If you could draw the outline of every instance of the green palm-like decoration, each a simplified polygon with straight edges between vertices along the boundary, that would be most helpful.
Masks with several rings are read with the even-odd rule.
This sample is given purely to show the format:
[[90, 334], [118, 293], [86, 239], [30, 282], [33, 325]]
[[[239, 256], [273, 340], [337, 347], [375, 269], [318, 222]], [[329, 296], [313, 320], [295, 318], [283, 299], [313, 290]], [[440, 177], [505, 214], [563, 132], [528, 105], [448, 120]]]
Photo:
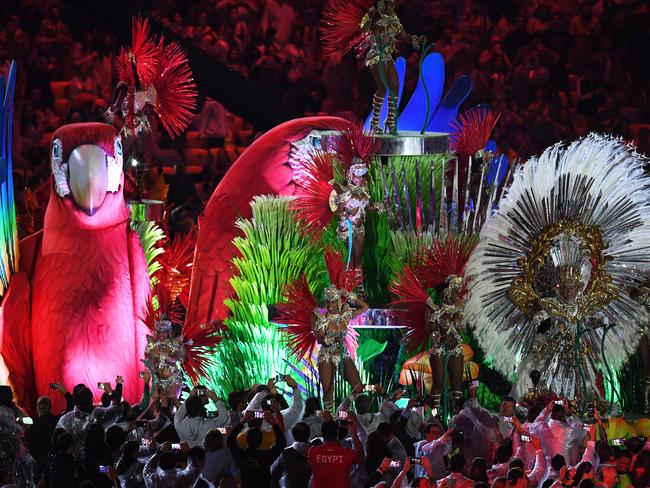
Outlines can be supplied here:
[[[236, 297], [225, 302], [231, 311], [231, 317], [225, 322], [229, 328], [228, 336], [215, 352], [215, 367], [209, 371], [208, 383], [223, 395], [235, 390], [249, 388], [252, 382], [264, 383], [271, 377], [290, 372], [287, 361], [294, 363], [287, 349], [282, 346], [283, 338], [276, 324], [269, 322], [269, 306], [281, 302], [284, 285], [304, 274], [312, 287], [312, 291], [318, 296], [328, 281], [320, 244], [315, 243], [302, 233], [300, 224], [296, 222], [289, 207], [290, 197], [257, 196], [251, 203], [252, 218], [238, 221], [236, 225], [242, 231], [243, 236], [235, 238], [233, 243], [239, 254], [232, 262], [237, 271], [230, 281]], [[301, 383], [305, 385], [311, 382], [303, 376]], [[302, 368], [307, 375], [311, 375], [308, 368]]]

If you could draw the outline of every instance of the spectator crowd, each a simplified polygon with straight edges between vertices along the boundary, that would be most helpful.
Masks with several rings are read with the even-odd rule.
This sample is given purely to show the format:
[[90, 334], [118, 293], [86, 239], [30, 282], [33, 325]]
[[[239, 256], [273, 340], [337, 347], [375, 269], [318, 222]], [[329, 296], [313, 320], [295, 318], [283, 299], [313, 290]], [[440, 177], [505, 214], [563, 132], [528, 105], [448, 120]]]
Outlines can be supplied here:
[[322, 410], [317, 397], [303, 398], [299, 385], [289, 376], [280, 376], [244, 391], [234, 391], [224, 401], [202, 385], [183, 394], [184, 399], [165, 397], [151, 390], [149, 373], [143, 373], [143, 396], [136, 405], [122, 399], [122, 379], [118, 376], [114, 385], [102, 382], [98, 404], [93, 404], [93, 390], [79, 383], [70, 394], [59, 384], [51, 384], [52, 395], [64, 395], [68, 406], [64, 412], [53, 412], [51, 397], [39, 397], [32, 419], [14, 405], [8, 387], [1, 388], [0, 400], [0, 486], [62, 488], [85, 487], [172, 488], [208, 487], [363, 488], [436, 487], [559, 488], [565, 486], [585, 488], [650, 487], [650, 442], [643, 437], [607, 438], [618, 418], [601, 419], [597, 411], [579, 416], [568, 401], [560, 399], [547, 403], [541, 396], [521, 408], [512, 397], [504, 397], [497, 415], [480, 406], [474, 387], [470, 386], [469, 397], [446, 424], [430, 406], [431, 398], [404, 398], [401, 388], [389, 395], [378, 384], [345, 398], [335, 413]]
[[[522, 0], [463, 2], [444, 0], [398, 0], [398, 11], [407, 31], [426, 35], [445, 58], [447, 85], [463, 72], [471, 77], [475, 86], [464, 108], [485, 102], [502, 115], [495, 134], [500, 151], [512, 157], [526, 158], [558, 140], [575, 138], [594, 130], [613, 133], [635, 142], [642, 153], [650, 153], [648, 70], [649, 15], [647, 2], [640, 0]], [[207, 52], [211, 56], [301, 112], [364, 116], [369, 110], [373, 82], [361, 61], [350, 54], [339, 65], [322, 58], [319, 39], [320, 16], [325, 0], [197, 0], [185, 2], [137, 0], [132, 6], [158, 20], [161, 25]], [[19, 206], [22, 210], [46, 199], [49, 174], [48, 147], [50, 132], [66, 122], [100, 120], [115, 81], [112, 67], [119, 45], [110, 25], [99, 25], [89, 16], [55, 0], [10, 0], [0, 5], [3, 28], [0, 34], [0, 57], [4, 60], [16, 59], [19, 65], [14, 114], [14, 161], [17, 172], [16, 186], [28, 188], [27, 195], [18, 194]], [[254, 138], [254, 128], [213, 100], [200, 96], [197, 116], [187, 137], [170, 141], [156, 124], [144, 143], [143, 156], [150, 166], [149, 187], [163, 174], [170, 187], [169, 199], [175, 207], [187, 206], [186, 218], [195, 219], [228, 166]], [[419, 54], [402, 45], [401, 53], [408, 58], [405, 101], [416, 84]], [[39, 216], [33, 217], [34, 222], [23, 219], [28, 232], [39, 229]]]

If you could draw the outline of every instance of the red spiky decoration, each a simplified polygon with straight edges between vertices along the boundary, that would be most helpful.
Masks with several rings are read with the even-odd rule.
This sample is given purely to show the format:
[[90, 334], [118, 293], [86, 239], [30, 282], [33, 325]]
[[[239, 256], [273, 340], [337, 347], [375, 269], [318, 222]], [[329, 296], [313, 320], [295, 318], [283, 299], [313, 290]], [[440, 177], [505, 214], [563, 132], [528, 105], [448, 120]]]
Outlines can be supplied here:
[[429, 295], [426, 288], [420, 280], [417, 274], [411, 267], [405, 266], [400, 274], [394, 279], [389, 288], [390, 292], [396, 297], [391, 304], [398, 323], [402, 324], [406, 327], [407, 331], [405, 338], [405, 345], [409, 351], [413, 351], [422, 346], [426, 346], [429, 338], [428, 333], [425, 314], [428, 306], [427, 302]]
[[425, 288], [434, 288], [444, 283], [451, 275], [464, 276], [465, 267], [470, 256], [478, 242], [478, 236], [474, 235], [459, 235], [457, 236], [448, 236], [444, 241], [436, 240], [431, 248], [425, 250], [418, 255], [417, 262], [413, 267], [416, 274]]
[[226, 326], [221, 322], [212, 322], [207, 324], [203, 323], [186, 324], [183, 328], [183, 339], [185, 346], [186, 356], [186, 360], [183, 368], [193, 384], [197, 384], [200, 378], [207, 376], [207, 368], [211, 363], [213, 356], [214, 358], [213, 350], [224, 338], [227, 331]]
[[348, 293], [361, 284], [363, 277], [359, 269], [346, 269], [342, 255], [331, 247], [327, 247], [324, 254], [325, 258], [325, 262], [331, 285], [340, 290], [345, 289]]
[[295, 199], [290, 203], [290, 208], [296, 212], [296, 218], [302, 223], [305, 235], [311, 235], [317, 240], [324, 230], [330, 223], [334, 215], [329, 204], [330, 196], [334, 188], [331, 182], [334, 178], [333, 154], [318, 150], [311, 152], [310, 159], [303, 164], [300, 171], [296, 173], [296, 182]]
[[278, 314], [273, 322], [281, 325], [280, 331], [286, 337], [286, 345], [295, 357], [299, 360], [307, 354], [311, 356], [316, 345], [316, 339], [312, 331], [312, 320], [314, 309], [319, 305], [310, 290], [306, 277], [302, 274], [295, 282], [286, 285], [283, 294], [283, 302], [277, 305]]
[[157, 99], [153, 106], [155, 112], [164, 128], [172, 138], [182, 133], [191, 123], [193, 112], [196, 106], [197, 89], [192, 77], [192, 73], [187, 55], [177, 43], [163, 44], [165, 39], [161, 38], [158, 43], [158, 61], [154, 83]]
[[158, 261], [162, 268], [161, 270], [164, 274], [170, 296], [173, 301], [178, 300], [186, 309], [189, 297], [189, 290], [194, 254], [194, 250], [196, 243], [196, 231], [194, 228], [186, 234], [177, 234], [165, 247], [165, 252], [159, 256]]
[[339, 62], [343, 56], [351, 50], [357, 49], [359, 57], [363, 55], [364, 48], [367, 43], [367, 33], [361, 32], [360, 25], [363, 17], [374, 4], [374, 0], [331, 0], [323, 12], [322, 34], [323, 54], [332, 61]]
[[173, 138], [180, 134], [189, 126], [196, 103], [197, 92], [187, 56], [180, 46], [176, 43], [165, 44], [163, 36], [156, 41], [151, 35], [148, 20], [139, 18], [133, 18], [132, 43], [128, 49], [122, 48], [116, 62], [116, 69], [119, 80], [127, 84], [126, 106], [129, 107], [125, 122], [128, 127], [133, 128], [135, 114], [133, 104], [135, 90], [145, 90], [153, 86], [156, 98], [152, 104], [154, 112], [167, 132]]
[[335, 142], [333, 150], [337, 156], [338, 161], [347, 172], [353, 159], [357, 158], [361, 159], [364, 163], [368, 164], [370, 157], [376, 153], [381, 142], [370, 133], [365, 131], [362, 124], [354, 123], [347, 128], [341, 131]]
[[[148, 298], [143, 315], [141, 318], [150, 331], [154, 332], [155, 322], [161, 319], [163, 315], [173, 324], [178, 325], [182, 325], [182, 309], [177, 300], [173, 299], [166, 273], [161, 270], [154, 275], [156, 281], [152, 288], [151, 297]], [[156, 306], [154, 306], [154, 297], [155, 297]]]
[[450, 143], [452, 149], [460, 160], [466, 161], [470, 156], [474, 157], [477, 152], [484, 149], [495, 126], [500, 116], [485, 108], [474, 108], [460, 115], [452, 124], [453, 130]]
[[132, 20], [132, 45], [128, 48], [121, 48], [120, 53], [116, 61], [116, 68], [118, 79], [124, 82], [130, 87], [134, 87], [136, 83], [134, 76], [133, 67], [135, 67], [140, 82], [144, 85], [151, 84], [155, 78], [158, 60], [158, 48], [150, 34], [149, 22], [146, 18], [134, 17]]

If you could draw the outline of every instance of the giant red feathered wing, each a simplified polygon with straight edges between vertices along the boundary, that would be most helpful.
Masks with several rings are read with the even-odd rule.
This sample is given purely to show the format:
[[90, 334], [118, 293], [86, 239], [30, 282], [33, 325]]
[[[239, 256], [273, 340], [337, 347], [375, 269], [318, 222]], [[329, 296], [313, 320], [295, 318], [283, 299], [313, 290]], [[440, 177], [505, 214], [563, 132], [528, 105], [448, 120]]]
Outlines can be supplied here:
[[408, 350], [412, 351], [422, 346], [426, 346], [429, 338], [425, 315], [428, 306], [427, 302], [429, 295], [426, 288], [416, 273], [411, 267], [405, 266], [392, 282], [389, 289], [391, 293], [395, 298], [391, 304], [398, 323], [406, 327], [407, 331], [405, 338], [405, 343]]
[[286, 286], [283, 295], [283, 302], [277, 305], [278, 314], [273, 321], [281, 326], [280, 330], [287, 339], [287, 347], [297, 359], [303, 358], [306, 354], [311, 355], [316, 345], [316, 339], [312, 331], [312, 322], [314, 310], [317, 306], [317, 302], [310, 290], [305, 276], [301, 275], [296, 281]]
[[232, 275], [231, 259], [237, 254], [231, 240], [241, 233], [234, 225], [238, 218], [249, 218], [251, 214], [250, 202], [255, 195], [294, 195], [293, 171], [290, 164], [294, 144], [306, 138], [312, 130], [342, 130], [350, 124], [346, 120], [335, 117], [309, 117], [289, 121], [274, 128], [255, 141], [234, 163], [219, 184], [211, 197], [199, 222], [199, 228], [193, 268], [188, 313], [189, 320], [204, 323], [219, 319], [223, 320], [228, 315], [223, 300], [232, 294], [228, 281]]
[[334, 61], [338, 61], [351, 50], [356, 49], [359, 56], [363, 55], [362, 51], [366, 42], [367, 33], [362, 32], [360, 25], [365, 15], [374, 4], [374, 0], [331, 0], [323, 12], [322, 33], [321, 37], [324, 55]]

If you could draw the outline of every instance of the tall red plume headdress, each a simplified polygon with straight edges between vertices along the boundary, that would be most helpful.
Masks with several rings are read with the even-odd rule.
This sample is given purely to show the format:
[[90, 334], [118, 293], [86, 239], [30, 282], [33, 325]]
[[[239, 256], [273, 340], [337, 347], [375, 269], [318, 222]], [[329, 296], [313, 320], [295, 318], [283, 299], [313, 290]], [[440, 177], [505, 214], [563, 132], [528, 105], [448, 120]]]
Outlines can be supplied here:
[[119, 81], [114, 94], [112, 103], [106, 114], [108, 121], [113, 122], [115, 115], [120, 112], [124, 119], [123, 132], [127, 135], [138, 134], [149, 130], [149, 125], [144, 111], [146, 105], [150, 105], [163, 126], [172, 138], [182, 133], [189, 125], [196, 102], [197, 91], [187, 57], [179, 45], [175, 43], [165, 44], [163, 36], [156, 41], [151, 35], [148, 20], [139, 18], [133, 18], [132, 35], [132, 45], [128, 48], [122, 48], [116, 62], [116, 69]]
[[431, 248], [425, 249], [418, 257], [417, 262], [414, 266], [415, 273], [419, 276], [425, 288], [434, 288], [446, 282], [450, 276], [464, 276], [465, 268], [471, 254], [477, 245], [479, 240], [477, 235], [462, 235], [448, 236], [444, 241], [436, 240]]
[[346, 173], [355, 162], [360, 162], [366, 165], [370, 164], [370, 159], [377, 151], [381, 142], [370, 133], [364, 130], [362, 124], [356, 123], [349, 126], [349, 127], [341, 131], [335, 140], [333, 150], [337, 157], [337, 161], [345, 169]]
[[290, 208], [295, 211], [297, 220], [303, 224], [303, 228], [306, 235], [311, 235], [317, 240], [333, 218], [336, 207], [335, 199], [336, 195], [333, 184], [334, 178], [334, 154], [320, 150], [314, 150], [306, 160], [302, 163], [299, 171], [294, 172], [294, 179], [296, 183], [295, 198], [290, 204]]
[[[449, 282], [452, 277], [463, 277], [466, 264], [478, 241], [477, 235], [459, 235], [454, 237], [450, 236], [444, 241], [436, 240], [431, 249], [426, 249], [419, 253], [414, 264], [410, 266], [405, 266], [401, 272], [390, 285], [390, 291], [395, 298], [391, 305], [395, 312], [396, 318], [407, 328], [406, 343], [407, 348], [412, 351], [427, 343], [429, 335], [426, 324], [425, 313], [431, 302], [429, 290]], [[462, 297], [466, 291], [466, 285], [463, 280], [460, 291]]]
[[389, 290], [395, 298], [391, 303], [391, 307], [398, 323], [406, 327], [405, 345], [410, 352], [422, 346], [426, 346], [429, 336], [429, 332], [427, 328], [425, 315], [430, 297], [426, 288], [414, 270], [406, 265], [389, 286]]
[[[278, 314], [273, 322], [285, 326], [281, 330], [285, 336], [287, 346], [295, 357], [299, 359], [312, 354], [317, 342], [312, 330], [312, 323], [314, 311], [318, 306], [318, 302], [310, 290], [306, 277], [302, 275], [295, 281], [285, 286], [283, 297], [283, 303], [277, 305]], [[326, 267], [330, 278], [330, 286], [325, 291], [325, 300], [342, 300], [360, 284], [363, 278], [359, 270], [346, 270], [342, 255], [330, 247], [327, 247], [324, 254]], [[346, 344], [349, 352], [354, 357], [356, 350], [356, 339], [357, 335], [352, 326], [348, 326], [346, 337]]]
[[374, 0], [331, 0], [323, 12], [322, 36], [323, 51], [326, 57], [337, 62], [347, 53], [351, 50], [357, 50], [357, 55], [361, 57], [366, 46], [368, 33], [362, 31], [361, 24], [365, 16], [374, 4]]
[[477, 153], [481, 154], [484, 149], [495, 126], [501, 116], [485, 108], [474, 108], [458, 116], [452, 124], [453, 131], [451, 135], [450, 146], [460, 160], [466, 163], [469, 157], [476, 157]]

